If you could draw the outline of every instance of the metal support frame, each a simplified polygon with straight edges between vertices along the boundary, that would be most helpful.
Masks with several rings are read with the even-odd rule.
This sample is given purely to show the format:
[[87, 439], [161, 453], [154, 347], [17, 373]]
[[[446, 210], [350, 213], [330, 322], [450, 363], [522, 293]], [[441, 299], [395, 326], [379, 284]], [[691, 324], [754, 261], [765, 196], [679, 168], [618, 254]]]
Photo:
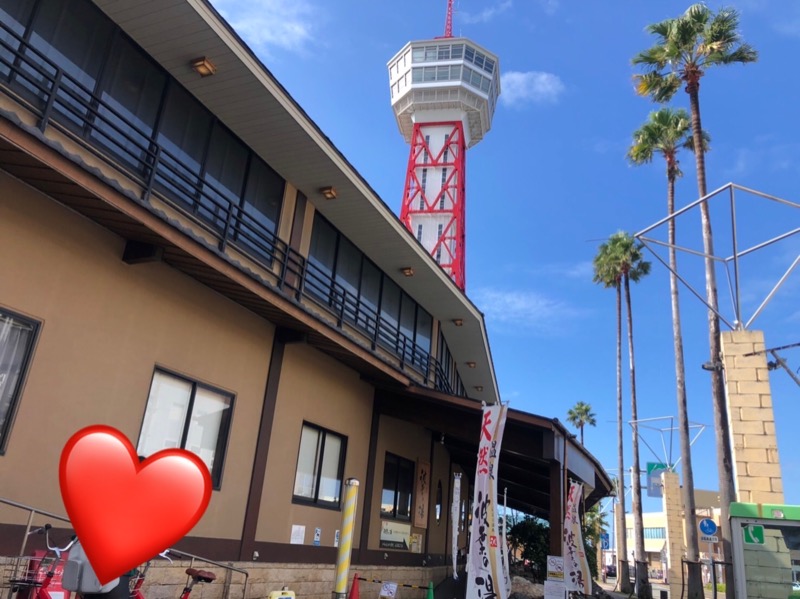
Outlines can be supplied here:
[[[664, 460], [667, 464], [670, 471], [675, 471], [675, 468], [682, 458], [679, 457], [673, 464], [672, 459], [672, 450], [673, 448], [672, 439], [674, 431], [679, 430], [674, 424], [675, 417], [670, 416], [641, 419], [634, 421], [628, 421], [632, 428], [634, 428], [634, 423], [639, 438], [650, 451], [656, 460], [662, 460], [652, 446], [647, 442], [639, 431], [639, 428], [644, 428], [660, 432], [662, 449], [664, 453]], [[697, 433], [690, 439], [690, 447], [694, 445], [699, 436], [704, 432], [706, 425], [698, 423], [689, 422], [689, 430], [695, 429]], [[669, 426], [661, 427], [642, 424], [648, 422], [657, 422], [660, 421], [667, 421]], [[669, 431], [669, 450], [667, 447], [664, 434]]]
[[[736, 217], [736, 190], [740, 191], [760, 198], [800, 210], [800, 204], [733, 183], [728, 183], [635, 234], [634, 237], [643, 243], [660, 262], [677, 277], [679, 281], [709, 309], [713, 311], [731, 330], [748, 330], [790, 275], [800, 264], [800, 253], [787, 269], [754, 312], [747, 320], [743, 319], [741, 304], [741, 282], [739, 261], [742, 257], [800, 233], [800, 227], [796, 227], [765, 241], [744, 249], [739, 249], [738, 227]], [[649, 236], [652, 232], [683, 214], [722, 194], [727, 191], [730, 211], [730, 225], [732, 236], [732, 254], [728, 256], [708, 255], [703, 252], [669, 243]], [[725, 267], [733, 313], [732, 321], [719, 311], [708, 304], [706, 297], [691, 285], [662, 258], [655, 250], [655, 246], [671, 248], [681, 252], [712, 259]]]
[[[466, 145], [461, 120], [441, 122], [415, 123], [411, 139], [411, 145], [406, 175], [400, 218], [410, 232], [416, 236], [416, 226], [424, 224], [425, 216], [445, 216], [446, 222], [434, 244], [425, 248], [463, 291], [465, 287], [465, 183]], [[447, 169], [447, 175], [438, 193], [429, 195], [426, 190], [431, 177], [423, 185], [422, 176], [423, 168], [434, 177], [440, 176], [442, 169]], [[431, 144], [426, 141], [426, 132], [445, 127], [450, 128], [444, 144], [433, 153]]]

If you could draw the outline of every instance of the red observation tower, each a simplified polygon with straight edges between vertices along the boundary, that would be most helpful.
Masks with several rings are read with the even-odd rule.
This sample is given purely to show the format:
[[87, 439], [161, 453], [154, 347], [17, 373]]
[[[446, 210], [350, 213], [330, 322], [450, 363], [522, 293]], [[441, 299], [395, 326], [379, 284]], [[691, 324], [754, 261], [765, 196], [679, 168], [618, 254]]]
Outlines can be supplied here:
[[392, 105], [400, 131], [410, 146], [400, 218], [405, 225], [461, 289], [465, 289], [465, 242], [466, 150], [480, 141], [490, 128], [500, 88], [499, 66], [497, 57], [466, 38], [452, 36], [452, 5], [450, 1], [444, 37], [409, 43], [388, 62]]

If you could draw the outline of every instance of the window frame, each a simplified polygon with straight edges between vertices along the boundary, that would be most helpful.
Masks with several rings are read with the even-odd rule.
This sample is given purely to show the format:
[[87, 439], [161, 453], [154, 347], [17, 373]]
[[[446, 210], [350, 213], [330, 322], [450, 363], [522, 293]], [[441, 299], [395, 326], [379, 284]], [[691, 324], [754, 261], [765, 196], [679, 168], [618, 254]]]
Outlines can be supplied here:
[[41, 328], [42, 322], [1, 306], [0, 307], [0, 316], [10, 317], [12, 321], [17, 321], [31, 327], [31, 338], [24, 352], [20, 365], [20, 371], [9, 405], [5, 421], [0, 427], [0, 456], [5, 454], [13, 425], [31, 366], [33, 357], [37, 344]]
[[[344, 475], [348, 437], [331, 429], [318, 425], [306, 420], [302, 420], [300, 440], [297, 451], [297, 461], [295, 467], [295, 478], [292, 489], [292, 503], [333, 510], [337, 511], [341, 510], [345, 486]], [[294, 493], [302, 443], [302, 431], [307, 427], [322, 434], [322, 452], [316, 455], [318, 464], [315, 473], [315, 481], [314, 497], [310, 498], [298, 495]], [[328, 434], [338, 437], [341, 443], [337, 476], [339, 483], [339, 496], [338, 501], [332, 502], [320, 500], [319, 495], [324, 454], [325, 440]]]
[[[416, 474], [416, 462], [394, 453], [387, 451], [384, 458], [384, 468], [381, 492], [380, 515], [381, 519], [401, 521], [412, 523], [414, 499], [414, 490]], [[408, 492], [409, 499], [408, 504], [408, 513], [404, 515], [398, 515], [398, 499], [400, 495], [399, 488], [401, 470], [400, 466], [407, 466], [410, 470], [410, 474]], [[386, 475], [387, 465], [392, 460], [395, 462], [396, 470], [393, 492], [393, 505], [391, 513], [387, 513], [383, 511], [383, 494], [386, 489]]]
[[166, 368], [155, 366], [148, 390], [148, 395], [139, 429], [139, 435], [136, 446], [138, 452], [142, 439], [142, 434], [146, 417], [149, 401], [156, 375], [160, 374], [172, 377], [189, 384], [192, 388], [181, 435], [180, 449], [185, 449], [185, 444], [188, 437], [188, 426], [191, 422], [192, 414], [198, 388], [229, 398], [229, 407], [222, 415], [215, 449], [213, 470], [209, 471], [212, 482], [212, 489], [216, 491], [221, 490], [222, 478], [227, 450], [230, 440], [236, 394]]

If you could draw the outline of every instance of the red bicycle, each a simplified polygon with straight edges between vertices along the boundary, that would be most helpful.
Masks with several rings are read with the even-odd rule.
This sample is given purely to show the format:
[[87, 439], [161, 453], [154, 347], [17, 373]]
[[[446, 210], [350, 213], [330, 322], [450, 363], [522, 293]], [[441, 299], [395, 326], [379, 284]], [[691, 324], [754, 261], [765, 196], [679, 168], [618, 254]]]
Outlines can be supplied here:
[[[16, 599], [57, 599], [51, 594], [50, 589], [53, 579], [64, 572], [62, 559], [69, 550], [77, 546], [76, 552], [82, 553], [77, 537], [73, 536], [64, 547], [51, 546], [49, 537], [50, 523], [31, 531], [27, 534], [45, 534], [45, 546], [53, 554], [54, 558], [41, 557], [36, 563], [32, 557], [23, 575], [10, 579], [12, 594], [16, 594]], [[98, 592], [89, 592], [75, 593], [85, 599], [146, 599], [142, 589], [152, 559], [145, 564], [143, 571], [136, 570], [133, 575], [125, 574], [115, 581], [106, 585]], [[192, 589], [198, 584], [216, 581], [216, 575], [212, 572], [188, 567], [185, 571], [189, 579], [181, 594], [179, 599], [189, 599]], [[169, 548], [158, 555], [172, 563], [172, 559], [168, 556]]]
[[50, 592], [50, 587], [56, 574], [60, 575], [63, 570], [61, 563], [62, 555], [69, 551], [78, 539], [74, 536], [65, 547], [55, 547], [50, 545], [49, 537], [50, 523], [45, 526], [32, 530], [27, 535], [44, 534], [46, 547], [53, 555], [52, 559], [46, 556], [38, 558], [33, 557], [28, 560], [25, 570], [17, 573], [18, 577], [12, 577], [10, 581], [12, 595], [16, 593], [17, 599], [54, 599]]
[[[212, 582], [216, 579], [216, 575], [212, 572], [192, 568], [188, 568], [184, 571], [189, 577], [189, 581], [183, 590], [180, 599], [189, 599], [192, 590], [195, 585], [201, 583], [208, 583]], [[130, 579], [130, 599], [146, 599], [142, 589], [151, 561], [148, 561], [143, 570], [137, 570]], [[169, 550], [162, 552], [159, 556], [166, 559], [172, 563], [172, 561], [168, 556]]]

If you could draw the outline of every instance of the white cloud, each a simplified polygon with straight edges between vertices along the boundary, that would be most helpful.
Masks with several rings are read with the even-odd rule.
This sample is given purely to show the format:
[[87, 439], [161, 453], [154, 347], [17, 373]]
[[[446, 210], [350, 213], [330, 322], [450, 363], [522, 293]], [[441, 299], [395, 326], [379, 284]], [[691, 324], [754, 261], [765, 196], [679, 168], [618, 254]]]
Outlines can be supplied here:
[[275, 48], [295, 52], [303, 52], [314, 37], [315, 7], [306, 0], [211, 0], [214, 5], [235, 30], [257, 53], [269, 55]]
[[471, 293], [477, 307], [484, 313], [488, 323], [510, 331], [527, 331], [547, 335], [560, 333], [573, 320], [584, 315], [583, 311], [564, 302], [550, 298], [533, 291], [506, 291], [495, 289], [483, 288]]
[[558, 9], [560, 4], [559, 0], [539, 0], [539, 4], [540, 4], [544, 12], [549, 15], [553, 15]]
[[535, 71], [522, 72], [510, 71], [501, 75], [501, 90], [500, 101], [509, 106], [519, 106], [529, 103], [556, 103], [561, 95], [565, 90], [565, 86], [557, 75], [551, 73]]
[[508, 10], [512, 5], [512, 0], [502, 0], [502, 1], [491, 6], [476, 14], [461, 11], [457, 12], [459, 20], [466, 24], [481, 23], [488, 22], [496, 16]]
[[800, 171], [800, 163], [796, 158], [800, 149], [800, 143], [774, 143], [769, 139], [763, 138], [750, 146], [737, 149], [732, 158], [725, 165], [723, 171], [726, 177], [733, 179], [737, 179], [755, 172]]

